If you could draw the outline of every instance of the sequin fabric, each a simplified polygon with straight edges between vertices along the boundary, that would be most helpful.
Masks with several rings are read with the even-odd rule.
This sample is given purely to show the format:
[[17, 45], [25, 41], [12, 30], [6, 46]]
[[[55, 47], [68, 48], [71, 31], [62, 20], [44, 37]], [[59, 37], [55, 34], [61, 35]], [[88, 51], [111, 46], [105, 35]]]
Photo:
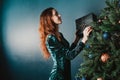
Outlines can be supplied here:
[[55, 36], [51, 34], [49, 34], [46, 39], [46, 45], [49, 52], [52, 58], [53, 62], [53, 67], [50, 74], [49, 80], [71, 80], [71, 65], [70, 60], [74, 59], [81, 51], [83, 49], [84, 45], [81, 41], [77, 46], [73, 44], [72, 44], [70, 48], [68, 41], [64, 38], [62, 34], [61, 33], [62, 39], [60, 42], [56, 37], [57, 36]]

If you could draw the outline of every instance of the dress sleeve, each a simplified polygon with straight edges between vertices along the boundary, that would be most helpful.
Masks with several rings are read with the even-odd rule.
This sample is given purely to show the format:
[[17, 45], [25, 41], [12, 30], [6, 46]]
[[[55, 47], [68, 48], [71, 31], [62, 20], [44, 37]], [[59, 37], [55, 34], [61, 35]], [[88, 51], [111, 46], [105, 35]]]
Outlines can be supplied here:
[[71, 60], [73, 59], [80, 53], [84, 46], [84, 43], [80, 42], [74, 49], [70, 49], [70, 47], [66, 47], [62, 44], [61, 44], [60, 40], [59, 42], [58, 40], [55, 36], [50, 34], [50, 35], [47, 36], [46, 43], [47, 48], [50, 53], [51, 54], [55, 54], [63, 57], [63, 56], [68, 59]]

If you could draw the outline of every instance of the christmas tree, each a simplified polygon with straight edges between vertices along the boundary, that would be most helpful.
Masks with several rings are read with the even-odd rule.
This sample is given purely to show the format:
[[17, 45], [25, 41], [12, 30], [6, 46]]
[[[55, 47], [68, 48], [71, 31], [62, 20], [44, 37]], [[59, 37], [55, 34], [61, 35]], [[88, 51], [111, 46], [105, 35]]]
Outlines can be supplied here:
[[120, 80], [120, 1], [118, 0], [106, 0], [106, 6], [101, 12], [99, 16], [97, 16], [97, 21], [94, 21], [91, 25], [93, 28], [92, 34], [89, 37], [89, 39], [86, 45], [86, 46], [83, 51], [83, 63], [80, 64], [80, 67], [77, 74], [76, 75], [76, 80]]

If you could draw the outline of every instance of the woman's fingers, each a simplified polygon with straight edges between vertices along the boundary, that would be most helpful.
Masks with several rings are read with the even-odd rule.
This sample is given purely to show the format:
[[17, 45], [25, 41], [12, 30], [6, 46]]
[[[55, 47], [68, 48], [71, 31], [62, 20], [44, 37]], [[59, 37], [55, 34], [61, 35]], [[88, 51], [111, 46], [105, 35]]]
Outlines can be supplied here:
[[91, 27], [88, 31], [89, 34], [92, 30], [92, 29]]
[[85, 31], [85, 35], [88, 36], [89, 36], [90, 32], [92, 31], [92, 27], [91, 26], [87, 26], [89, 27], [86, 27], [84, 31]]

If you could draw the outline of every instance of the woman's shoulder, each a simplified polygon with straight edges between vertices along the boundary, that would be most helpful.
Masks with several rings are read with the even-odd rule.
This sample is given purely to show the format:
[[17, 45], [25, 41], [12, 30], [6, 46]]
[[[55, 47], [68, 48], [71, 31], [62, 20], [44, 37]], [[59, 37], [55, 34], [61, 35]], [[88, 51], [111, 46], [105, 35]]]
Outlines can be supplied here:
[[46, 38], [47, 41], [55, 41], [56, 39], [56, 38], [54, 34], [48, 34]]
[[[48, 40], [50, 38], [55, 38], [57, 37], [53, 34], [48, 34], [47, 36]], [[60, 32], [59, 32], [62, 37], [64, 35]]]
[[48, 33], [47, 38], [52, 38], [56, 36], [53, 34], [49, 34]]
[[[58, 40], [56, 36], [53, 34], [48, 34], [46, 38], [48, 42], [48, 40], [54, 40], [52, 41]], [[64, 35], [60, 32], [59, 32], [61, 36], [62, 38], [63, 36]]]

